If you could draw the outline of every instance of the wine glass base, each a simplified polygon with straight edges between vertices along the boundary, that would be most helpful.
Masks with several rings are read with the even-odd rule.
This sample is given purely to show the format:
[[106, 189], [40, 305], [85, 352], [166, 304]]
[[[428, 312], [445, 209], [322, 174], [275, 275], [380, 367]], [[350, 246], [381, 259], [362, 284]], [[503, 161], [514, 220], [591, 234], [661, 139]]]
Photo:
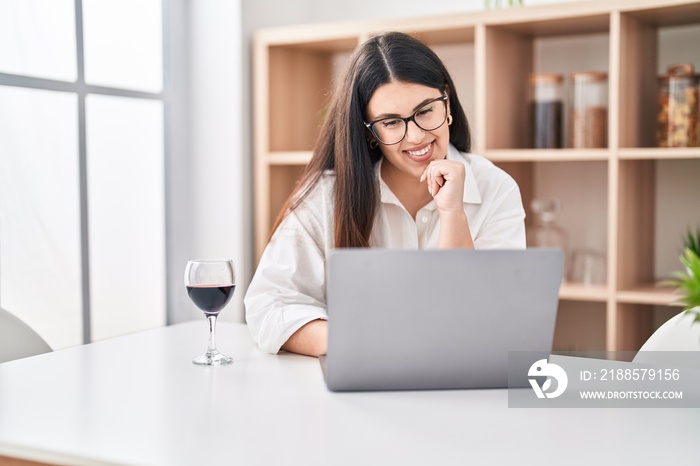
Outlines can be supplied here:
[[233, 363], [233, 358], [232, 358], [216, 351], [212, 352], [208, 352], [192, 360], [192, 363], [198, 365], [204, 365], [208, 366], [213, 365], [225, 365]]

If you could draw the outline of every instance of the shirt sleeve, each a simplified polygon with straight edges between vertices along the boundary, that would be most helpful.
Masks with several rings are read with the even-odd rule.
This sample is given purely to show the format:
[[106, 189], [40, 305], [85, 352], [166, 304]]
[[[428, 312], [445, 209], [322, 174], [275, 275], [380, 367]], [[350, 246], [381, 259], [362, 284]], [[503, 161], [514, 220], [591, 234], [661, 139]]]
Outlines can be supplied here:
[[509, 176], [498, 186], [498, 192], [494, 197], [488, 217], [474, 241], [475, 249], [526, 249], [525, 212], [517, 183]]
[[296, 212], [290, 212], [279, 226], [265, 250], [244, 299], [247, 323], [252, 337], [263, 350], [272, 353], [277, 353], [290, 336], [308, 322], [318, 319], [327, 320], [325, 289], [325, 249], [320, 236], [323, 231], [323, 225], [301, 222]]

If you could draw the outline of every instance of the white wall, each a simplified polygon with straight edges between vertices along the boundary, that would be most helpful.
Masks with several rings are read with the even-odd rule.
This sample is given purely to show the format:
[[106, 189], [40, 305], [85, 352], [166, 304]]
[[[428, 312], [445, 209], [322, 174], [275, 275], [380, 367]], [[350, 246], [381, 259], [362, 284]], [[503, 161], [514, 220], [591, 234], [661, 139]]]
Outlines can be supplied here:
[[[171, 297], [173, 321], [204, 317], [188, 300], [182, 279], [187, 258], [231, 257], [235, 262], [240, 285], [249, 282], [250, 217], [250, 155], [243, 152], [241, 91], [243, 70], [241, 50], [241, 0], [207, 0], [188, 2], [189, 44], [189, 92], [187, 121], [191, 129], [188, 153], [190, 159], [188, 176], [178, 178], [186, 182], [186, 186], [172, 186], [171, 190], [184, 190], [190, 198], [182, 200], [189, 212], [188, 226], [178, 224], [191, 232], [172, 259], [170, 264], [172, 288]], [[242, 320], [243, 286], [239, 286], [232, 303], [220, 316], [225, 320]], [[170, 210], [176, 214], [179, 205], [171, 205]], [[186, 170], [186, 166], [180, 166], [179, 171]]]

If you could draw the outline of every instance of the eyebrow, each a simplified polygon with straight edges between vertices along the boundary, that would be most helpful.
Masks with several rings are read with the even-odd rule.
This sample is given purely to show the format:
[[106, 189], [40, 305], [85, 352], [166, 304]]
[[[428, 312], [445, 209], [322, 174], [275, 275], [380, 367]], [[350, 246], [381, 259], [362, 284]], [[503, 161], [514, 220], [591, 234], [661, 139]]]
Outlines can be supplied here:
[[[415, 106], [412, 111], [414, 113], [420, 108], [429, 102], [441, 98], [445, 96], [443, 95], [440, 96], [427, 98]], [[397, 117], [402, 118], [399, 114], [395, 113], [383, 113], [371, 120], [375, 121], [387, 118]]]

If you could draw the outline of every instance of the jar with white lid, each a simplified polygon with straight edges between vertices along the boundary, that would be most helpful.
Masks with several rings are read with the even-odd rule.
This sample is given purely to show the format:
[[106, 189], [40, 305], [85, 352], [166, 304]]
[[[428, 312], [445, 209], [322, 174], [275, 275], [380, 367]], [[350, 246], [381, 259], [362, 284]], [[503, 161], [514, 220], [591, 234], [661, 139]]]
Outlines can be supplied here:
[[534, 73], [529, 76], [528, 114], [529, 118], [529, 139], [528, 144], [530, 148], [540, 149], [563, 148], [562, 130], [563, 112], [563, 74]]
[[571, 74], [571, 86], [572, 94], [569, 124], [570, 146], [574, 148], [606, 148], [608, 144], [608, 76], [606, 72], [589, 71], [585, 72], [576, 72]]

